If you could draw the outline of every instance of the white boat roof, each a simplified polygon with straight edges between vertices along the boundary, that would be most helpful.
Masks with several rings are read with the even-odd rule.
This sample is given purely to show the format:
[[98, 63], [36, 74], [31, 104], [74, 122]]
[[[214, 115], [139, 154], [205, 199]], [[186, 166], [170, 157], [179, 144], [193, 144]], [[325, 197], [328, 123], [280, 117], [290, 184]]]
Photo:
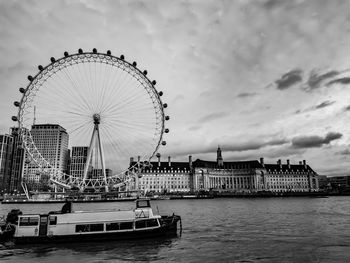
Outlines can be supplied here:
[[57, 214], [57, 223], [68, 223], [89, 222], [95, 222], [116, 221], [128, 221], [133, 220], [135, 219], [135, 215], [134, 211], [113, 211], [93, 212], [89, 212], [77, 211], [77, 212], [62, 214]]

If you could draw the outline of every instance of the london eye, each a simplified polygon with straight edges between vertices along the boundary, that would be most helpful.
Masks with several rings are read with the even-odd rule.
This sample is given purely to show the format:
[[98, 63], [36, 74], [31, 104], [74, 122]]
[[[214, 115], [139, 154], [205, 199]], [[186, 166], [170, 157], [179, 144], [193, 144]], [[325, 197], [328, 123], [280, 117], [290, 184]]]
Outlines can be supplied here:
[[[80, 48], [78, 53], [72, 54], [64, 51], [64, 56], [58, 59], [52, 58], [47, 66], [38, 66], [38, 73], [33, 76], [28, 76], [29, 84], [24, 88], [20, 88], [22, 99], [13, 103], [18, 109], [18, 115], [11, 118], [18, 123], [24, 148], [31, 161], [40, 169], [48, 173], [51, 182], [64, 188], [78, 187], [81, 191], [87, 188], [102, 189], [108, 192], [110, 188], [126, 179], [130, 166], [130, 156], [146, 162], [154, 156], [160, 146], [167, 144], [163, 139], [163, 134], [170, 131], [165, 126], [165, 121], [170, 119], [165, 114], [164, 109], [168, 105], [160, 100], [163, 93], [155, 89], [156, 81], [148, 79], [147, 70], [140, 70], [135, 62], [128, 62], [123, 55], [116, 57], [109, 51], [100, 54], [95, 48], [92, 52], [85, 52]], [[83, 174], [79, 175], [68, 173], [56, 168], [39, 150], [31, 133], [32, 124], [56, 123], [65, 129], [69, 136], [69, 147], [88, 147]], [[91, 169], [100, 171], [99, 176], [92, 176]], [[107, 170], [112, 172], [107, 175]]]

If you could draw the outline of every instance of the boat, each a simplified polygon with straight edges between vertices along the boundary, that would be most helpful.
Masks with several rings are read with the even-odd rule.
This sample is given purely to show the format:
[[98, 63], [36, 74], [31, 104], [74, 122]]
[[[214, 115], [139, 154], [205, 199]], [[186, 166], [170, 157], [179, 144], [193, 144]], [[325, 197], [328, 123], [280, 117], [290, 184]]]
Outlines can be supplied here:
[[182, 230], [181, 216], [175, 214], [162, 216], [154, 214], [149, 199], [136, 199], [136, 208], [131, 210], [82, 211], [73, 211], [71, 202], [67, 201], [60, 211], [55, 211], [44, 214], [24, 214], [19, 210], [12, 210], [7, 216], [6, 223], [2, 228], [0, 235], [0, 242], [12, 241], [16, 244], [75, 242], [98, 241], [147, 238], [176, 235], [178, 230]]

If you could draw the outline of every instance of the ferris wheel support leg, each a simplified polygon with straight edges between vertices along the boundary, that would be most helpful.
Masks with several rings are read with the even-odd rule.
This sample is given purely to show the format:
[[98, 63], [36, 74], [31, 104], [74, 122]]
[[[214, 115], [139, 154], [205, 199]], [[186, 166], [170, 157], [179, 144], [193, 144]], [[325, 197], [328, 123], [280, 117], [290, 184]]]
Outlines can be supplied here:
[[82, 184], [80, 188], [81, 191], [84, 190], [85, 182], [87, 178], [88, 168], [89, 170], [89, 165], [91, 161], [92, 152], [92, 148], [94, 144], [95, 140], [95, 133], [98, 128], [97, 129], [96, 125], [95, 125], [91, 139], [90, 144], [88, 150], [87, 159], [85, 164], [83, 177]]
[[106, 171], [105, 166], [105, 162], [103, 150], [102, 144], [100, 139], [100, 135], [99, 130], [97, 125], [97, 136], [100, 154], [101, 163], [102, 169], [102, 173], [105, 185], [105, 191], [108, 192], [109, 192], [107, 181]]

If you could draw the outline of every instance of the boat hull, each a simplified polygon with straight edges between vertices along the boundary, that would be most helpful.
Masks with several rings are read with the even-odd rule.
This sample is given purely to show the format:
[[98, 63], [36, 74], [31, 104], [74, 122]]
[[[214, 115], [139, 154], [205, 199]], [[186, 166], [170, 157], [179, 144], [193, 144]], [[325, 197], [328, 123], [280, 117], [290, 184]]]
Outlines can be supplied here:
[[21, 236], [23, 237], [15, 236], [13, 238], [13, 242], [16, 244], [26, 244], [43, 243], [47, 243], [86, 242], [93, 242], [104, 241], [119, 240], [142, 239], [149, 238], [165, 236], [170, 237], [176, 236], [178, 228], [177, 226], [179, 219], [175, 218], [170, 223], [164, 221], [164, 224], [160, 227], [152, 229], [138, 230], [129, 231], [121, 232], [105, 232], [101, 233], [81, 234], [66, 235], [44, 236]]

